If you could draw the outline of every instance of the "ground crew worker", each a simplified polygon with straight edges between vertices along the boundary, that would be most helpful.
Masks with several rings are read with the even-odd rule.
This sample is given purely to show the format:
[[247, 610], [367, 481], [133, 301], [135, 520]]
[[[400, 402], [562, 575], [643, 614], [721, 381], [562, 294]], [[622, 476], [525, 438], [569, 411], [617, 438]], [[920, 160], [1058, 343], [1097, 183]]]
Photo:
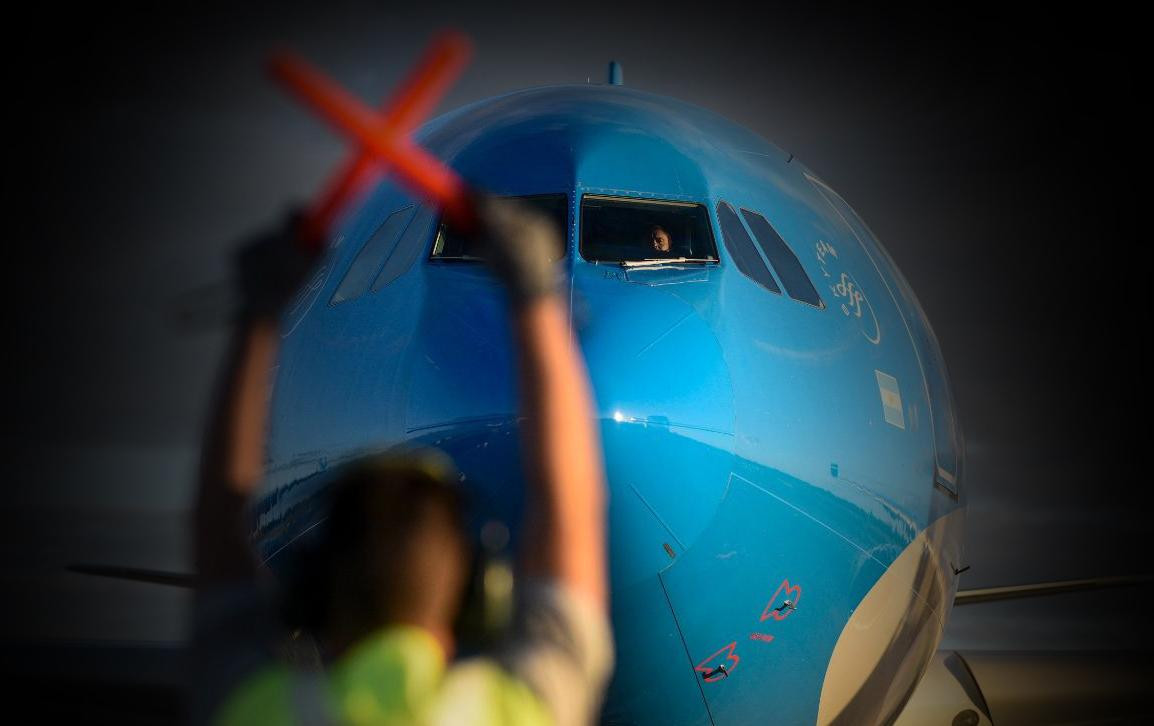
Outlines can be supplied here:
[[310, 674], [270, 659], [261, 642], [271, 636], [272, 610], [258, 583], [263, 575], [247, 542], [246, 501], [264, 475], [263, 439], [267, 420], [268, 373], [275, 361], [278, 341], [276, 318], [311, 266], [285, 231], [248, 246], [240, 258], [244, 310], [205, 441], [196, 510], [196, 558], [200, 582], [194, 620], [199, 719], [223, 723], [271, 723], [588, 724], [597, 714], [612, 664], [607, 598], [604, 472], [586, 370], [570, 331], [552, 253], [559, 245], [558, 232], [549, 220], [514, 200], [477, 198], [478, 233], [488, 262], [508, 293], [520, 377], [524, 462], [527, 486], [515, 622], [500, 648], [490, 656], [450, 664], [454, 648], [452, 627], [468, 565], [460, 524], [459, 497], [446, 480], [444, 463], [428, 453], [409, 462], [374, 459], [350, 466], [336, 485], [322, 552], [328, 563], [309, 610], [324, 662], [324, 672]]

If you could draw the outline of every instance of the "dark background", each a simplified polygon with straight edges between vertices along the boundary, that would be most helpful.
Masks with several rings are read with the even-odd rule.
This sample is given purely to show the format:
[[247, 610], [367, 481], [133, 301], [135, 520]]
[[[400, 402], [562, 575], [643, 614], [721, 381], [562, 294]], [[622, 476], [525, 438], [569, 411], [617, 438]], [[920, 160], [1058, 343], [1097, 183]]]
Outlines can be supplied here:
[[[1136, 17], [972, 7], [943, 12], [725, 4], [441, 5], [336, 2], [322, 10], [299, 4], [72, 10], [46, 6], [9, 25], [5, 50], [4, 291], [6, 469], [0, 559], [6, 609], [0, 628], [4, 640], [174, 643], [184, 637], [184, 591], [67, 573], [70, 562], [103, 562], [175, 570], [187, 569], [184, 525], [201, 421], [225, 329], [179, 324], [178, 310], [219, 295], [194, 291], [227, 280], [233, 245], [312, 193], [345, 151], [344, 145], [264, 78], [262, 60], [276, 44], [294, 47], [365, 99], [374, 101], [393, 88], [437, 28], [453, 25], [474, 37], [476, 57], [439, 110], [526, 86], [605, 81], [608, 60], [622, 61], [627, 85], [705, 106], [749, 127], [798, 157], [844, 196], [873, 228], [910, 281], [935, 327], [949, 368], [966, 437], [969, 510], [965, 588], [1151, 571], [1147, 520], [1152, 500], [1145, 465], [1149, 440], [1150, 292], [1143, 178], [1149, 162], [1147, 88], [1138, 85]], [[958, 608], [947, 632], [946, 646], [981, 649], [1149, 647], [1149, 588]]]

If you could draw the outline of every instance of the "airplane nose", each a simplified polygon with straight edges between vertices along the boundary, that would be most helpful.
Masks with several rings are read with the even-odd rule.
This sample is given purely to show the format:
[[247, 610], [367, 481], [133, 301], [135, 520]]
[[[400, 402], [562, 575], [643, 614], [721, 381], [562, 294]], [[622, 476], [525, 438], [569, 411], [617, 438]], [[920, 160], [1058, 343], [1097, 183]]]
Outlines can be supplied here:
[[603, 285], [598, 282], [575, 289], [575, 327], [593, 385], [610, 490], [610, 521], [615, 583], [628, 582], [654, 573], [669, 563], [669, 557], [688, 548], [704, 530], [725, 493], [733, 463], [734, 437], [733, 391], [722, 349], [708, 323], [689, 303], [659, 287], [617, 282]]

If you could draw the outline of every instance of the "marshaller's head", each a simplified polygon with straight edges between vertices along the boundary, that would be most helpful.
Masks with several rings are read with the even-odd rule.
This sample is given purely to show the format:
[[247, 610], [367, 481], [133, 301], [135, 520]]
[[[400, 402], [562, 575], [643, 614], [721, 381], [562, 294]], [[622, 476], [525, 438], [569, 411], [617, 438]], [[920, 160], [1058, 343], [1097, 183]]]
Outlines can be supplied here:
[[312, 545], [301, 551], [295, 574], [291, 576], [286, 595], [286, 613], [291, 627], [310, 631], [339, 650], [386, 625], [406, 624], [424, 627], [439, 638], [448, 651], [453, 647], [451, 628], [460, 608], [471, 557], [464, 530], [462, 496], [458, 486], [458, 474], [446, 456], [431, 449], [372, 456], [347, 464], [331, 486], [329, 513]]

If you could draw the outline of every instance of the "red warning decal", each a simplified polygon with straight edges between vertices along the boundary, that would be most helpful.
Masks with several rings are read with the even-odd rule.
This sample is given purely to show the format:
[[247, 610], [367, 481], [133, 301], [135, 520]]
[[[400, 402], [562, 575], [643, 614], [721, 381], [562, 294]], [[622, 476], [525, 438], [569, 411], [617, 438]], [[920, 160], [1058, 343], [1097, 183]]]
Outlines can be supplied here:
[[771, 618], [777, 621], [783, 620], [795, 610], [801, 594], [801, 585], [791, 586], [787, 577], [782, 582], [765, 607], [760, 617], [759, 623]]
[[[737, 643], [735, 641], [723, 647], [695, 666], [694, 670], [702, 673], [705, 682], [713, 682], [729, 676], [736, 669], [741, 659], [735, 652]], [[712, 664], [723, 653], [727, 655], [724, 662]]]

